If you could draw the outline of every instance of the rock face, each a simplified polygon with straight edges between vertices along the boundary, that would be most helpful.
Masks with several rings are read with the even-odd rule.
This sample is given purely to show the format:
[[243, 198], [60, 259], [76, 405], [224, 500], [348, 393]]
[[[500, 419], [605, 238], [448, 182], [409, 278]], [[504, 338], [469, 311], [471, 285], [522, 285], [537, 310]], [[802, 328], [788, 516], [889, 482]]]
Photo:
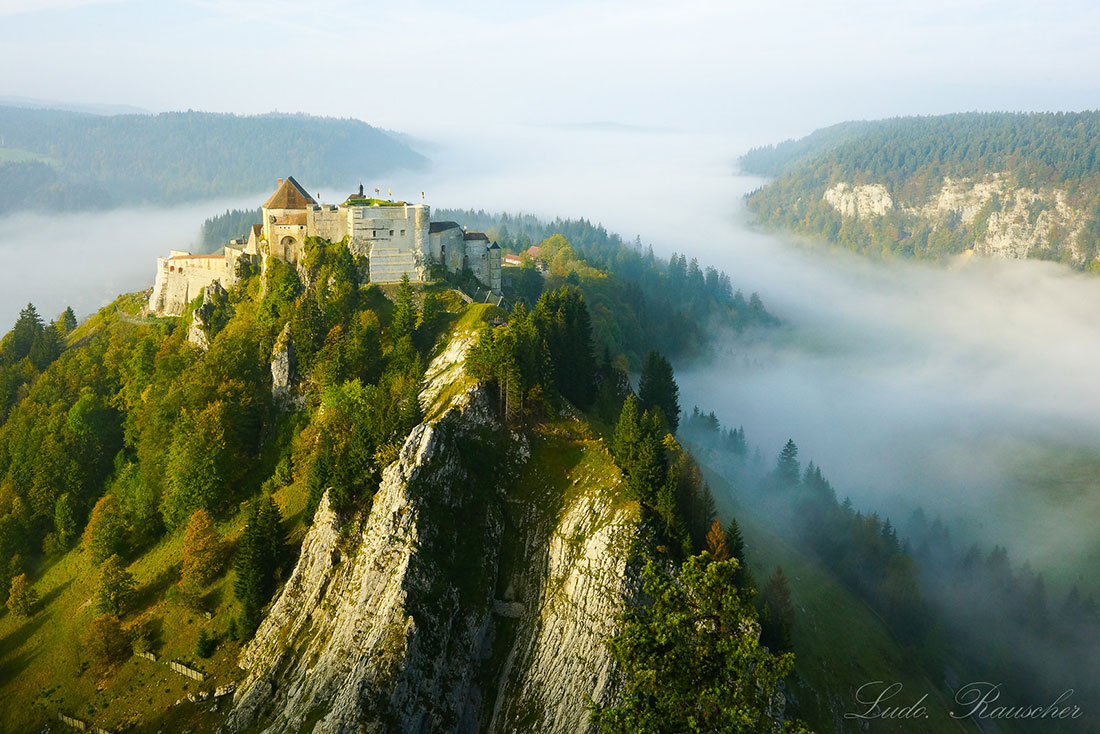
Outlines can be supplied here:
[[272, 394], [277, 404], [284, 404], [292, 398], [292, 392], [297, 380], [297, 362], [295, 349], [290, 333], [290, 322], [284, 325], [273, 347], [271, 366], [272, 380]]
[[823, 200], [844, 217], [866, 219], [897, 211], [917, 222], [926, 222], [934, 231], [942, 227], [964, 226], [973, 230], [970, 248], [979, 255], [1004, 258], [1025, 258], [1042, 251], [1059, 251], [1065, 255], [1065, 260], [1076, 265], [1085, 265], [1086, 254], [1080, 244], [1079, 237], [1088, 220], [1085, 212], [1068, 204], [1066, 191], [1048, 186], [1033, 189], [1008, 185], [1004, 174], [992, 173], [977, 179], [945, 177], [939, 190], [921, 204], [910, 206], [893, 200], [883, 184], [854, 185], [843, 182], [834, 184], [824, 191]]
[[571, 733], [587, 731], [588, 714], [583, 702], [589, 700], [609, 704], [617, 693], [617, 670], [604, 646], [604, 639], [616, 630], [616, 615], [621, 611], [623, 600], [636, 597], [636, 575], [627, 563], [631, 542], [637, 530], [637, 515], [626, 507], [613, 512], [597, 496], [584, 495], [567, 507], [556, 526], [550, 529], [549, 546], [539, 546], [522, 581], [527, 588], [540, 588], [536, 603], [528, 605], [520, 620], [514, 643], [500, 672], [501, 682], [487, 730], [501, 733], [520, 731]]
[[880, 184], [852, 185], [842, 182], [829, 187], [824, 193], [823, 199], [844, 216], [855, 217], [866, 217], [872, 215], [882, 215], [893, 208], [894, 203], [885, 186]]
[[[615, 672], [602, 638], [614, 628], [616, 613], [634, 588], [628, 560], [638, 525], [636, 508], [608, 501], [618, 477], [575, 479], [567, 501], [560, 486], [550, 483], [525, 502], [515, 498], [517, 480], [532, 468], [527, 440], [500, 427], [483, 389], [472, 383], [448, 391], [440, 381], [452, 382], [472, 339], [459, 334], [432, 364], [422, 400], [430, 419], [410, 432], [395, 462], [385, 469], [369, 511], [341, 522], [324, 499], [304, 540], [298, 563], [239, 663], [247, 675], [238, 688], [225, 729], [273, 732], [362, 732], [585, 731], [587, 699], [605, 700], [614, 695]], [[582, 451], [605, 451], [594, 442]]]
[[209, 349], [210, 341], [224, 326], [229, 316], [224, 312], [228, 305], [228, 293], [217, 280], [203, 289], [203, 300], [201, 305], [193, 311], [192, 318], [188, 331], [187, 338], [189, 342], [205, 352]]

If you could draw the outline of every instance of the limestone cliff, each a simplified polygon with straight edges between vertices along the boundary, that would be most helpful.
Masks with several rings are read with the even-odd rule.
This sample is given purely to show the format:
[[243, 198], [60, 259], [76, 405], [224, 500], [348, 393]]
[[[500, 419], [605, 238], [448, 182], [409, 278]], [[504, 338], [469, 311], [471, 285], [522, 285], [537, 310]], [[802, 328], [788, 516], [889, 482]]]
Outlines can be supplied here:
[[823, 201], [844, 218], [871, 221], [895, 211], [903, 218], [898, 221], [918, 226], [923, 224], [933, 232], [943, 229], [961, 230], [967, 248], [980, 255], [1005, 258], [1024, 258], [1041, 254], [1048, 255], [1057, 254], [1059, 259], [1080, 266], [1087, 264], [1087, 254], [1080, 240], [1088, 218], [1082, 209], [1070, 205], [1068, 191], [1051, 186], [1029, 188], [1010, 185], [1003, 174], [988, 174], [979, 178], [944, 178], [939, 189], [922, 201], [906, 204], [892, 198], [884, 184], [853, 184], [838, 182], [828, 187], [822, 196]]
[[284, 405], [291, 401], [298, 377], [296, 350], [290, 332], [290, 322], [286, 322], [277, 339], [272, 351], [271, 365], [272, 383], [272, 395], [277, 404]]
[[223, 327], [228, 320], [228, 294], [217, 280], [202, 289], [202, 302], [192, 313], [192, 318], [188, 329], [187, 338], [189, 342], [205, 352], [209, 349], [210, 342]]
[[[638, 524], [636, 507], [617, 499], [618, 475], [603, 446], [574, 418], [559, 419], [551, 436], [529, 439], [500, 427], [484, 391], [461, 374], [461, 362], [473, 338], [457, 335], [432, 363], [422, 399], [428, 419], [409, 434], [393, 464], [386, 468], [370, 508], [349, 519], [338, 518], [324, 500], [305, 539], [298, 563], [239, 663], [246, 672], [225, 727], [228, 731], [315, 732], [585, 731], [587, 699], [605, 700], [614, 693], [614, 669], [602, 640], [634, 587], [628, 561]], [[547, 441], [566, 462], [543, 463]], [[561, 441], [572, 448], [563, 455]]]

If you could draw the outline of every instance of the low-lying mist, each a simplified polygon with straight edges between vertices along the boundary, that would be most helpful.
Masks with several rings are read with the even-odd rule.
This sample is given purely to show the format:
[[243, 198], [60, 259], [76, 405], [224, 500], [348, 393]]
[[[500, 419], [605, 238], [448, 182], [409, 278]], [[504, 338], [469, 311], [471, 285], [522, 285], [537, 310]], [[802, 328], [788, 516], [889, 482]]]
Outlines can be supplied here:
[[157, 256], [167, 256], [169, 249], [194, 250], [200, 245], [200, 227], [206, 218], [230, 208], [255, 206], [262, 198], [258, 196], [244, 200], [214, 200], [165, 209], [149, 207], [50, 214], [27, 213], [6, 217], [4, 228], [0, 232], [0, 255], [4, 262], [0, 300], [0, 327], [5, 332], [14, 324], [21, 308], [31, 301], [46, 322], [71, 305], [80, 319], [110, 302], [119, 294], [147, 288], [153, 284]]
[[1030, 261], [959, 260], [948, 265], [877, 261], [755, 230], [746, 221], [741, 197], [762, 181], [734, 174], [737, 152], [766, 141], [678, 133], [539, 128], [502, 128], [480, 137], [446, 141], [437, 174], [424, 185], [434, 206], [482, 208], [595, 220], [631, 240], [637, 234], [661, 255], [682, 252], [728, 272], [736, 288], [759, 292], [768, 308], [786, 322], [779, 333], [718, 344], [714, 360], [677, 365], [683, 406], [714, 410], [725, 424], [740, 425], [771, 461], [788, 437], [796, 440], [803, 460], [814, 459], [840, 492], [864, 507], [904, 517], [917, 505], [963, 525], [980, 543], [1008, 545], [1015, 558], [1049, 567], [1074, 558], [1077, 569], [1098, 552], [1090, 521], [1100, 516], [1100, 410], [1100, 280], [1054, 264]]

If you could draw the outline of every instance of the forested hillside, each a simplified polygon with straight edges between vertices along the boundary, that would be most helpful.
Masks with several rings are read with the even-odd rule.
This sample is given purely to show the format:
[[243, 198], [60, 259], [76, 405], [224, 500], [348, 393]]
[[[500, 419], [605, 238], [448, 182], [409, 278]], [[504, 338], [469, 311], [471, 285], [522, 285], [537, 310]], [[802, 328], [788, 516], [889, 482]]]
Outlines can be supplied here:
[[911, 117], [828, 128], [804, 139], [750, 152], [742, 161], [747, 170], [778, 177], [748, 196], [748, 207], [764, 223], [829, 240], [862, 253], [892, 254], [919, 259], [939, 259], [971, 250], [980, 255], [1052, 259], [1080, 268], [1100, 268], [1100, 112], [1072, 113], [967, 113], [933, 117]]
[[68, 210], [138, 203], [167, 203], [265, 191], [289, 171], [313, 186], [345, 184], [365, 175], [424, 164], [425, 159], [391, 135], [358, 120], [283, 114], [244, 116], [187, 111], [147, 115], [102, 116], [73, 112], [0, 106], [0, 212], [27, 208]]
[[[346, 722], [430, 719], [433, 730], [451, 730], [467, 715], [493, 731], [577, 731], [596, 705], [599, 730], [621, 732], [694, 715], [686, 704], [700, 684], [713, 685], [711, 704], [700, 716], [710, 730], [750, 716], [761, 732], [798, 731], [776, 705], [780, 680], [790, 672], [791, 656], [762, 648], [756, 632], [773, 627], [753, 606], [751, 584], [736, 572], [745, 558], [715, 516], [714, 502], [692, 458], [675, 440], [680, 411], [671, 361], [637, 336], [628, 345], [645, 353], [636, 396], [617, 335], [644, 314], [659, 335], [681, 320], [699, 297], [682, 287], [651, 308], [650, 289], [688, 275], [683, 257], [670, 264], [636, 252], [642, 288], [594, 267], [558, 232], [540, 243], [553, 266], [525, 285], [526, 298], [511, 311], [465, 300], [448, 282], [383, 288], [362, 282], [346, 244], [310, 239], [298, 269], [271, 258], [262, 274], [249, 271], [228, 291], [212, 286], [179, 318], [142, 317], [142, 294], [123, 296], [79, 326], [69, 311], [47, 324], [29, 304], [0, 344], [0, 599], [7, 601], [0, 623], [0, 720], [16, 730], [35, 730], [62, 714], [93, 726], [136, 731], [211, 731], [227, 721], [234, 732], [268, 720], [280, 731], [303, 731], [325, 713]], [[619, 619], [622, 598], [635, 584], [659, 601], [649, 613]], [[714, 317], [732, 316], [729, 278], [714, 271], [715, 292], [703, 298]], [[684, 584], [709, 598], [693, 619], [677, 612], [680, 564]], [[632, 641], [656, 651], [664, 671], [654, 688], [649, 659]], [[713, 618], [719, 627], [688, 642], [681, 634]], [[625, 672], [620, 678], [587, 674], [613, 665]], [[370, 660], [358, 679], [340, 666]], [[375, 634], [345, 634], [368, 621]], [[617, 252], [590, 241], [592, 254]], [[325, 680], [321, 700], [308, 697]]]

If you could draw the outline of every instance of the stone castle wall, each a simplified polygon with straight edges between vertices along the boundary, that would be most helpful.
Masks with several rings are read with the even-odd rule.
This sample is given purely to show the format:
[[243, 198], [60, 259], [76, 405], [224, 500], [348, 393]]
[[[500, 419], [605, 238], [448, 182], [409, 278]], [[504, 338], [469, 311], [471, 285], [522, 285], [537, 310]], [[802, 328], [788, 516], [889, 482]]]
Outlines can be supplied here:
[[347, 237], [352, 254], [369, 260], [368, 280], [380, 283], [398, 282], [405, 274], [414, 282], [428, 279], [428, 265], [433, 262], [443, 264], [449, 272], [458, 272], [467, 269], [495, 292], [500, 291], [500, 252], [489, 248], [486, 238], [468, 239], [461, 227], [453, 227], [438, 233], [431, 233], [430, 207], [425, 204], [406, 204], [390, 206], [318, 205], [311, 201], [308, 207], [293, 209], [262, 209], [262, 221], [246, 241], [235, 241], [226, 247], [221, 255], [196, 255], [173, 251], [168, 258], [159, 258], [156, 279], [149, 303], [149, 311], [165, 315], [178, 315], [207, 286], [218, 280], [226, 289], [236, 283], [237, 261], [242, 257], [273, 257], [296, 266], [302, 258], [307, 236], [338, 242]]
[[220, 255], [175, 255], [165, 258], [158, 258], [156, 278], [149, 302], [149, 311], [171, 316], [181, 315], [191, 300], [199, 296], [206, 287], [219, 280], [226, 287], [234, 281], [236, 259]]

